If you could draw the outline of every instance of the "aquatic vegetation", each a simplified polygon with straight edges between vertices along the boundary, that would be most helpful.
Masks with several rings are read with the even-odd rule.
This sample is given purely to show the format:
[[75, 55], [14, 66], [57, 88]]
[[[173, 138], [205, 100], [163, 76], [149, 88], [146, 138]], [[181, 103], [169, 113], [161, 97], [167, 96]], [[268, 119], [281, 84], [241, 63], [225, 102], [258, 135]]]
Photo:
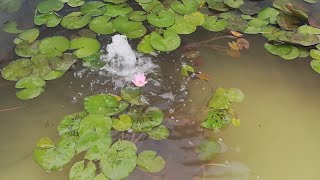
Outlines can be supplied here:
[[232, 107], [232, 104], [242, 102], [244, 99], [244, 95], [241, 90], [234, 88], [226, 89], [222, 88], [218, 88], [215, 93], [209, 101], [208, 106], [210, 108], [208, 111], [207, 117], [201, 124], [202, 127], [209, 129], [220, 129], [231, 123], [236, 125], [236, 127], [240, 123]]
[[200, 160], [205, 161], [212, 160], [216, 155], [220, 153], [221, 149], [221, 147], [217, 140], [213, 139], [207, 139], [203, 141], [202, 141], [200, 145], [196, 148], [196, 153], [197, 151]]
[[[111, 94], [99, 94], [85, 98], [84, 106], [86, 111], [85, 111], [64, 116], [58, 125], [57, 130], [61, 138], [56, 145], [49, 137], [40, 138], [34, 151], [34, 160], [40, 167], [47, 171], [57, 171], [62, 170], [63, 166], [70, 162], [75, 155], [85, 152], [84, 159], [74, 164], [70, 170], [69, 179], [96, 179], [101, 178], [108, 179], [122, 179], [128, 177], [137, 166], [147, 172], [153, 173], [161, 171], [165, 166], [165, 160], [160, 156], [156, 156], [156, 152], [148, 150], [141, 152], [138, 156], [137, 151], [138, 147], [135, 144], [143, 134], [134, 141], [135, 133], [145, 133], [151, 138], [157, 140], [165, 140], [169, 135], [169, 130], [162, 124], [163, 118], [163, 114], [161, 110], [155, 107], [149, 107], [144, 111], [142, 111], [143, 106], [136, 108], [130, 107], [126, 114], [124, 112], [129, 103], [122, 100], [122, 97]], [[19, 87], [42, 86], [44, 82], [25, 80], [19, 84]], [[119, 138], [116, 133], [111, 133], [118, 130], [121, 134]], [[129, 140], [125, 138], [124, 134], [130, 135]], [[99, 169], [94, 162], [100, 163]], [[98, 176], [96, 172], [101, 172]]]

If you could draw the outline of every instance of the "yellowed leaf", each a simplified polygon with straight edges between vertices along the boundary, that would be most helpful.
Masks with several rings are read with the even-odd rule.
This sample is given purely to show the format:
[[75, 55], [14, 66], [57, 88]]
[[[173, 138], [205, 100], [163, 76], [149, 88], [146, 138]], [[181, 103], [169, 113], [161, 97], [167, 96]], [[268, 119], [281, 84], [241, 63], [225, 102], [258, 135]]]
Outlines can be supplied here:
[[228, 42], [229, 47], [234, 50], [239, 51], [239, 48], [236, 42], [232, 41], [233, 42]]
[[235, 31], [230, 31], [231, 34], [236, 37], [242, 37], [244, 35], [240, 33]]

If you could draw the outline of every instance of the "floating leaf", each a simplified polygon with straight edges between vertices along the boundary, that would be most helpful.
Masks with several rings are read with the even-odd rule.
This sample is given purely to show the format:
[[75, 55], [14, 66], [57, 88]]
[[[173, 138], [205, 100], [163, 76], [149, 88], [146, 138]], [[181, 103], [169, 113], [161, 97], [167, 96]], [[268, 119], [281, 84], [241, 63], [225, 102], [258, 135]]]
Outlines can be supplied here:
[[197, 11], [188, 15], [184, 15], [184, 19], [188, 21], [190, 23], [196, 26], [199, 26], [203, 24], [205, 20], [205, 18], [204, 14], [200, 13], [202, 12]]
[[136, 153], [137, 149], [136, 145], [129, 141], [122, 140], [114, 143], [108, 151], [102, 158], [100, 161], [100, 164], [101, 170], [106, 177], [110, 179], [123, 179], [130, 175], [130, 174], [134, 169], [136, 166], [137, 157]]
[[199, 159], [203, 161], [208, 161], [213, 159], [216, 155], [220, 153], [221, 149], [221, 147], [217, 140], [213, 139], [208, 139], [204, 141], [197, 147], [196, 152], [198, 153]]
[[41, 1], [37, 6], [37, 10], [41, 13], [47, 13], [53, 11], [57, 11], [61, 10], [64, 6], [64, 4], [58, 0], [43, 0], [45, 1]]
[[110, 180], [106, 177], [105, 177], [103, 173], [101, 173], [97, 175], [93, 180]]
[[277, 17], [277, 22], [280, 27], [286, 30], [297, 30], [299, 26], [300, 21], [294, 17], [284, 13], [280, 13]]
[[110, 22], [111, 17], [107, 16], [100, 16], [95, 18], [90, 22], [89, 27], [91, 30], [99, 34], [111, 34], [115, 32], [115, 30], [111, 21]]
[[190, 14], [196, 12], [199, 6], [199, 3], [197, 1], [191, 0], [182, 0], [182, 2], [178, 1], [175, 1], [171, 3], [171, 9], [178, 13], [183, 15], [188, 14]]
[[39, 49], [41, 53], [47, 55], [51, 57], [57, 56], [61, 56], [63, 52], [64, 52], [69, 49], [70, 45], [70, 43], [68, 39], [62, 36], [51, 36], [53, 37], [48, 37], [42, 40], [39, 45]]
[[125, 114], [123, 114], [119, 116], [119, 119], [113, 119], [113, 122], [112, 127], [117, 130], [120, 131], [125, 131], [131, 128], [132, 122], [131, 118], [129, 118], [131, 117]]
[[19, 60], [12, 61], [1, 70], [1, 74], [4, 79], [11, 81], [17, 81], [24, 78], [29, 76], [32, 72], [34, 67], [32, 61], [31, 61], [28, 59], [17, 59]]
[[31, 44], [27, 41], [23, 41], [21, 42], [17, 45], [15, 49], [15, 53], [19, 56], [24, 57], [33, 57], [31, 56], [35, 55], [39, 53], [39, 47], [40, 41], [35, 41], [32, 43]]
[[170, 12], [166, 10], [162, 10], [162, 11], [155, 13], [157, 14], [153, 13], [148, 14], [147, 19], [150, 24], [157, 27], [168, 27], [174, 24], [175, 22], [175, 16]]
[[132, 129], [137, 132], [146, 132], [150, 131], [155, 127], [161, 124], [163, 120], [164, 115], [162, 111], [158, 108], [154, 107], [148, 107], [145, 111], [144, 113], [134, 113], [128, 114], [132, 119]]
[[80, 136], [80, 137], [86, 134], [94, 133], [98, 133], [105, 134], [110, 132], [112, 125], [112, 121], [110, 117], [101, 116], [101, 115], [90, 114], [87, 116], [81, 121], [80, 126], [78, 132]]
[[142, 25], [142, 22], [139, 22], [131, 21], [127, 18], [129, 17], [124, 16], [120, 16], [118, 17], [112, 21], [113, 25], [113, 26], [115, 29], [117, 31], [121, 33], [126, 33], [138, 30]]
[[69, 179], [72, 180], [91, 180], [95, 177], [96, 173], [96, 167], [94, 163], [90, 161], [88, 162], [86, 167], [84, 167], [84, 160], [81, 161], [76, 163], [71, 167], [69, 174]]
[[160, 1], [156, 0], [152, 0], [151, 2], [147, 3], [139, 3], [139, 4], [142, 8], [144, 10], [147, 12], [152, 12], [150, 11], [155, 12], [156, 12], [155, 9], [160, 6], [161, 7], [165, 8], [164, 7]]
[[84, 158], [90, 160], [97, 160], [101, 159], [101, 158], [108, 150], [112, 142], [112, 139], [110, 135], [106, 135], [108, 136], [103, 137], [96, 141], [95, 142], [86, 153]]
[[273, 45], [266, 43], [264, 46], [266, 50], [272, 54], [277, 55], [284, 59], [289, 60], [291, 60], [297, 58], [299, 55], [299, 49], [293, 46], [289, 45]]
[[45, 91], [44, 90], [42, 87], [36, 87], [34, 88], [29, 88], [21, 90], [16, 93], [16, 95], [19, 99], [26, 100], [32, 99], [38, 96]]
[[26, 77], [20, 80], [16, 83], [15, 88], [31, 88], [44, 87], [46, 84], [44, 80], [42, 78], [29, 76], [30, 77]]
[[244, 4], [239, 7], [239, 10], [245, 15], [254, 15], [258, 13], [261, 9], [261, 6], [260, 8], [257, 2], [248, 1], [247, 0]]
[[145, 35], [147, 31], [146, 27], [143, 25], [138, 29], [138, 30], [130, 32], [125, 33], [126, 37], [129, 38], [133, 39], [135, 38], [139, 38]]
[[91, 2], [86, 2], [85, 4], [81, 6], [80, 11], [86, 14], [93, 16], [99, 16], [105, 13], [106, 11], [106, 7], [105, 9], [106, 4], [102, 2], [98, 1], [89, 1]]
[[224, 0], [207, 0], [208, 6], [211, 10], [212, 9], [219, 11], [224, 12], [229, 10], [229, 8], [224, 2]]
[[236, 37], [242, 37], [244, 35], [240, 33], [235, 31], [230, 31], [231, 34]]
[[230, 7], [234, 8], [238, 8], [245, 3], [244, 2], [243, 0], [224, 0], [224, 3]]
[[190, 34], [196, 31], [196, 25], [195, 25], [192, 23], [191, 23], [182, 16], [177, 15], [176, 17], [175, 15], [175, 21], [176, 23], [167, 29], [175, 32], [178, 34]]
[[297, 30], [297, 32], [304, 34], [314, 34], [319, 35], [320, 33], [320, 29], [318, 28], [313, 27], [308, 25], [304, 25], [300, 26]]
[[147, 132], [150, 138], [157, 140], [162, 140], [167, 139], [169, 135], [169, 131], [168, 128], [162, 125], [159, 126], [155, 128], [150, 131]]
[[201, 126], [205, 128], [214, 130], [215, 129], [220, 129], [231, 123], [231, 119], [227, 111], [223, 109], [224, 110], [218, 109], [213, 109], [208, 112], [207, 117], [201, 124]]
[[120, 94], [123, 99], [131, 104], [136, 105], [141, 105], [144, 103], [141, 100], [140, 89], [123, 88], [123, 90], [122, 88]]
[[23, 41], [29, 41], [27, 42], [31, 43], [37, 39], [39, 35], [39, 33], [40, 33], [38, 29], [34, 28], [32, 29], [30, 29], [25, 31], [18, 35], [18, 37], [14, 39], [14, 43], [17, 44], [18, 44]]
[[60, 136], [78, 136], [78, 128], [79, 130], [81, 120], [85, 118], [88, 114], [87, 112], [83, 111], [83, 112], [71, 114], [63, 117], [63, 118], [60, 122], [57, 128], [57, 130]]
[[320, 50], [312, 49], [310, 51], [310, 55], [313, 59], [320, 60]]
[[153, 48], [160, 51], [172, 51], [176, 49], [180, 46], [181, 40], [179, 36], [174, 32], [169, 30], [165, 30], [162, 36], [156, 32], [152, 32], [150, 35], [150, 43]]
[[74, 139], [70, 138], [66, 138], [62, 137], [55, 147], [47, 147], [43, 148], [37, 144], [37, 146], [34, 151], [33, 156], [36, 163], [42, 168], [47, 171], [56, 171], [61, 170], [64, 165], [71, 161], [75, 154], [75, 149], [74, 151], [75, 144]]
[[59, 25], [59, 22], [60, 24], [62, 18], [53, 12], [49, 12], [49, 13], [42, 14], [38, 14], [34, 16], [34, 23], [39, 26], [44, 24], [48, 27], [54, 27], [58, 25]]
[[276, 24], [277, 20], [277, 17], [279, 14], [278, 10], [275, 9], [270, 7], [267, 7], [263, 9], [258, 13], [258, 18], [263, 20], [267, 20], [272, 24]]
[[67, 53], [65, 53], [61, 58], [59, 57], [52, 58], [49, 62], [49, 65], [51, 69], [61, 71], [65, 71], [69, 69], [77, 60], [77, 56], [76, 58], [74, 55]]
[[108, 116], [114, 115], [125, 110], [128, 106], [129, 105], [127, 102], [123, 101], [118, 102], [116, 98], [114, 96], [107, 94], [99, 94], [97, 95], [89, 96], [84, 99], [84, 105], [86, 110], [90, 113], [101, 115]]
[[208, 106], [215, 109], [228, 109], [229, 105], [230, 107], [230, 102], [227, 96], [228, 93], [226, 89], [222, 88], [218, 88], [215, 93], [213, 97], [209, 100], [209, 102]]
[[156, 156], [157, 153], [154, 151], [148, 150], [144, 150], [146, 151], [141, 152], [138, 157], [137, 161], [137, 165], [143, 170], [147, 172], [153, 173], [160, 172], [165, 166], [165, 160], [160, 156]]
[[3, 27], [3, 31], [9, 33], [21, 33], [25, 31], [26, 30], [23, 30], [17, 29], [17, 22], [15, 21], [10, 21], [6, 23], [5, 23]]
[[150, 35], [145, 35], [138, 45], [137, 48], [138, 51], [144, 53], [152, 53], [154, 52], [154, 48], [151, 46], [150, 41]]
[[43, 76], [40, 76], [45, 80], [52, 80], [57, 79], [64, 75], [65, 71], [56, 71], [54, 70], [52, 71], [47, 74]]
[[129, 0], [104, 0], [104, 2], [111, 2], [109, 3], [119, 4], [127, 2]]
[[312, 60], [310, 63], [310, 65], [314, 71], [320, 74], [320, 60]]
[[258, 27], [260, 27], [268, 25], [270, 23], [266, 20], [262, 20], [258, 18], [253, 18], [255, 19], [250, 20], [248, 23], [249, 26]]
[[107, 11], [103, 14], [111, 17], [124, 16], [129, 13], [133, 11], [133, 9], [127, 4], [107, 4], [106, 7]]
[[133, 21], [137, 21], [141, 22], [146, 20], [147, 19], [147, 15], [145, 11], [133, 11], [128, 14], [128, 18]]
[[299, 57], [304, 58], [309, 56], [309, 52], [306, 48], [302, 47], [298, 47], [299, 51]]
[[69, 29], [79, 29], [87, 25], [91, 20], [91, 16], [90, 14], [86, 14], [82, 12], [73, 12], [62, 18], [61, 25], [66, 28]]
[[81, 37], [71, 40], [70, 44], [70, 48], [68, 49], [75, 50], [73, 54], [79, 58], [83, 58], [94, 54], [98, 52], [99, 51], [101, 46], [98, 40], [91, 38], [83, 37]]
[[81, 6], [85, 4], [85, 1], [83, 0], [59, 0], [62, 1], [67, 1], [67, 4], [71, 7], [77, 7]]

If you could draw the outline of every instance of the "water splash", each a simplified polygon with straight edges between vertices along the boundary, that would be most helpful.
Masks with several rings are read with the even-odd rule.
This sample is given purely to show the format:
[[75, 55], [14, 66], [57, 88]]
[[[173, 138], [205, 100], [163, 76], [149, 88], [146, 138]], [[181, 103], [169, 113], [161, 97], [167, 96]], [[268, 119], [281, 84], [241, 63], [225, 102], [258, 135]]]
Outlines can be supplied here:
[[123, 87], [131, 83], [131, 81], [135, 74], [139, 73], [143, 73], [147, 74], [153, 72], [157, 65], [153, 64], [150, 57], [146, 57], [132, 50], [132, 49], [127, 40], [127, 37], [123, 35], [114, 35], [112, 38], [112, 43], [106, 46], [107, 54], [101, 55], [101, 60], [106, 62], [106, 65], [100, 69], [102, 72], [106, 72], [110, 75], [113, 82], [115, 86], [115, 88], [119, 87]]

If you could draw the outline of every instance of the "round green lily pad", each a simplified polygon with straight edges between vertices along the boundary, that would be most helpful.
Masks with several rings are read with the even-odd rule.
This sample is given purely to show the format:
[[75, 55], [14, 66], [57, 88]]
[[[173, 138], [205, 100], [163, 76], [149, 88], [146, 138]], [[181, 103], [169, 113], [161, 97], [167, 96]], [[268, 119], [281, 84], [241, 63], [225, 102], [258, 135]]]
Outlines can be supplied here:
[[70, 45], [70, 50], [75, 50], [73, 54], [79, 58], [83, 58], [94, 54], [98, 52], [99, 51], [101, 46], [98, 40], [96, 39], [84, 37], [81, 37], [71, 40]]
[[66, 28], [69, 29], [79, 29], [87, 25], [91, 20], [91, 16], [90, 14], [86, 14], [82, 12], [73, 12], [62, 18], [61, 25]]
[[151, 46], [150, 41], [150, 35], [145, 35], [138, 45], [137, 48], [138, 51], [144, 53], [152, 53], [154, 52], [154, 48]]
[[218, 19], [216, 16], [206, 16], [205, 19], [204, 23], [202, 25], [204, 28], [210, 31], [212, 31], [217, 32], [222, 31], [227, 28], [229, 24], [228, 21], [223, 19], [219, 20]]
[[110, 179], [123, 179], [130, 175], [130, 174], [134, 169], [136, 167], [137, 155], [136, 156], [137, 149], [136, 145], [129, 141], [122, 140], [114, 143], [105, 155], [101, 158], [100, 163], [101, 170], [106, 177]]
[[291, 46], [292, 50], [289, 54], [279, 56], [282, 58], [288, 60], [292, 60], [298, 57], [299, 57], [300, 53], [299, 49], [293, 46], [292, 47]]
[[47, 84], [45, 82], [42, 78], [38, 77], [34, 77], [31, 76], [27, 77], [26, 77], [20, 80], [16, 83], [15, 88], [32, 88], [43, 87]]
[[157, 50], [166, 52], [167, 51], [172, 51], [176, 49], [180, 46], [181, 40], [178, 34], [177, 35], [174, 31], [166, 30], [165, 30], [162, 36], [156, 32], [152, 32], [150, 35], [150, 43], [153, 48]]
[[95, 18], [90, 22], [89, 27], [90, 29], [96, 33], [101, 34], [111, 34], [115, 32], [115, 30], [111, 21], [110, 22], [111, 17], [107, 16], [100, 16]]
[[19, 99], [26, 100], [32, 99], [38, 96], [45, 91], [44, 90], [42, 87], [35, 87], [33, 88], [29, 88], [21, 90], [17, 92], [16, 91], [16, 95]]
[[150, 131], [147, 132], [150, 138], [157, 140], [162, 140], [167, 139], [169, 135], [169, 131], [168, 128], [162, 125], [159, 126], [155, 128]]
[[103, 14], [111, 17], [124, 16], [129, 13], [133, 11], [132, 7], [131, 7], [127, 4], [126, 3], [122, 4], [110, 4], [112, 3], [106, 5], [106, 7], [107, 11]]
[[52, 80], [57, 79], [64, 75], [65, 71], [56, 71], [54, 70], [52, 71], [47, 74], [43, 76], [40, 77], [43, 78], [45, 80]]
[[83, 0], [67, 0], [67, 4], [71, 7], [78, 7], [83, 5], [84, 3], [85, 5], [85, 1]]
[[70, 45], [70, 41], [66, 38], [62, 36], [51, 36], [53, 37], [48, 37], [42, 40], [39, 45], [39, 49], [41, 53], [46, 55], [50, 57], [59, 56], [61, 56], [63, 52], [64, 52], [69, 49]]
[[137, 132], [146, 132], [150, 131], [155, 127], [159, 126], [162, 123], [164, 115], [162, 111], [158, 108], [154, 107], [148, 107], [144, 113], [138, 114], [128, 114], [131, 116], [132, 120], [132, 129]]
[[101, 15], [106, 12], [106, 7], [105, 9], [106, 4], [102, 2], [98, 1], [88, 1], [90, 2], [86, 2], [83, 6], [82, 4], [80, 11], [86, 14], [88, 14], [92, 16], [97, 16]]
[[314, 71], [320, 74], [320, 60], [312, 60], [310, 63], [310, 65]]
[[72, 54], [68, 53], [65, 53], [61, 56], [63, 57], [56, 57], [52, 58], [49, 62], [49, 67], [53, 70], [61, 71], [65, 71], [69, 69], [77, 60], [77, 57]]
[[320, 60], [320, 50], [312, 49], [310, 51], [310, 55], [313, 59]]
[[95, 141], [94, 145], [90, 147], [86, 153], [84, 158], [90, 160], [100, 160], [104, 154], [108, 151], [112, 143], [112, 139], [110, 135], [111, 134], [109, 134], [105, 136], [96, 141]]
[[131, 117], [125, 114], [123, 114], [119, 116], [119, 119], [113, 119], [112, 127], [117, 130], [120, 131], [125, 131], [131, 128], [132, 122]]
[[88, 162], [86, 167], [84, 167], [84, 160], [81, 161], [76, 163], [71, 167], [69, 174], [69, 179], [72, 180], [91, 180], [95, 177], [96, 173], [96, 167], [94, 163], [90, 161]]
[[127, 2], [129, 0], [104, 0], [104, 2], [109, 2], [115, 4], [119, 4]]
[[27, 42], [31, 43], [37, 39], [40, 33], [38, 29], [34, 28], [27, 30], [19, 34], [18, 37], [14, 39], [14, 43], [17, 44], [18, 44], [23, 41], [29, 41]]
[[124, 16], [120, 16], [118, 17], [112, 21], [113, 25], [113, 26], [117, 32], [124, 33], [132, 32], [137, 30], [142, 26], [142, 22], [129, 21], [128, 17]]
[[234, 8], [238, 8], [245, 3], [244, 2], [243, 0], [224, 0], [224, 3], [230, 7]]
[[39, 53], [39, 49], [40, 41], [37, 40], [35, 41], [31, 43], [30, 43], [27, 41], [23, 41], [18, 44], [15, 49], [15, 53], [19, 56], [24, 57], [32, 57], [32, 56], [37, 54]]
[[81, 120], [85, 118], [88, 114], [88, 113], [84, 111], [79, 113], [75, 113], [68, 115], [64, 116], [60, 122], [57, 128], [57, 130], [60, 136], [78, 136], [78, 128], [79, 130]]
[[57, 11], [61, 10], [64, 6], [64, 3], [60, 2], [62, 1], [56, 0], [43, 0], [45, 1], [41, 1], [37, 6], [37, 10], [41, 13], [47, 13], [53, 11]]
[[60, 24], [62, 18], [53, 12], [48, 12], [50, 13], [40, 14], [36, 15], [34, 18], [34, 23], [39, 26], [45, 24], [46, 24], [47, 27], [54, 27], [58, 25], [59, 25], [59, 22]]
[[182, 2], [178, 1], [176, 1], [172, 2], [170, 7], [171, 7], [172, 10], [180, 14], [190, 14], [195, 12], [195, 10], [196, 12], [199, 6], [199, 3], [197, 1], [193, 0], [182, 0]]
[[165, 160], [160, 156], [156, 156], [157, 153], [154, 151], [149, 150], [145, 150], [138, 155], [137, 164], [141, 169], [147, 172], [153, 173], [160, 172], [163, 168], [164, 170], [165, 164]]
[[18, 29], [17, 28], [18, 25], [16, 21], [10, 21], [4, 24], [2, 29], [4, 32], [16, 34], [17, 33], [21, 33], [25, 31], [26, 30], [22, 30]]
[[130, 32], [125, 33], [125, 35], [129, 38], [133, 39], [135, 38], [139, 38], [145, 35], [147, 31], [146, 27], [143, 25], [138, 29], [138, 30]]
[[32, 72], [34, 67], [32, 61], [31, 61], [28, 59], [17, 59], [19, 60], [12, 61], [1, 70], [1, 74], [4, 79], [11, 81], [17, 81], [24, 78], [29, 76]]
[[128, 18], [133, 21], [137, 21], [141, 22], [146, 20], [147, 19], [147, 15], [145, 11], [133, 11], [128, 14]]
[[162, 10], [162, 11], [156, 13], [151, 13], [147, 15], [147, 19], [150, 24], [153, 25], [157, 27], [168, 27], [174, 24], [175, 22], [175, 16], [170, 12], [166, 10]]
[[183, 16], [178, 16], [178, 15], [174, 18], [176, 19], [175, 24], [168, 28], [168, 30], [170, 30], [176, 32], [178, 34], [190, 34], [194, 32], [195, 30], [196, 32], [196, 26], [192, 23], [191, 23], [184, 18]]

